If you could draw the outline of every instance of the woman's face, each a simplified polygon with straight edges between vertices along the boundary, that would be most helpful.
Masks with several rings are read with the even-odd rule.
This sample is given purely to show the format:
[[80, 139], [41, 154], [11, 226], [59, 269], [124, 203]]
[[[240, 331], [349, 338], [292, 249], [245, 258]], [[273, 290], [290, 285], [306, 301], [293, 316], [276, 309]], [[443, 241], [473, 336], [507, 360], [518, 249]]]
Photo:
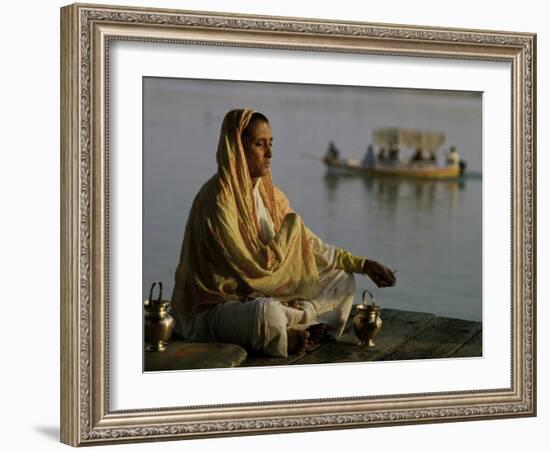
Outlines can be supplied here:
[[243, 140], [243, 144], [246, 158], [251, 178], [263, 177], [269, 173], [272, 154], [272, 146], [273, 140], [271, 128], [268, 122], [260, 120], [256, 120], [249, 125], [247, 130], [249, 134]]

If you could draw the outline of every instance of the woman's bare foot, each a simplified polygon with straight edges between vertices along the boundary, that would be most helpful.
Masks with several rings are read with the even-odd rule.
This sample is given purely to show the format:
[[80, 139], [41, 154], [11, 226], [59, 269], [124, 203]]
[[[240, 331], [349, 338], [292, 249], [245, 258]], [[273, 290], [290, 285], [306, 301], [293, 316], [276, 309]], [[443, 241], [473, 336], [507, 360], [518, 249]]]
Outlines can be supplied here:
[[320, 344], [325, 337], [327, 333], [328, 327], [326, 324], [321, 323], [310, 326], [307, 330], [309, 333], [309, 343], [316, 344]]
[[303, 353], [307, 350], [309, 337], [310, 335], [308, 331], [304, 330], [289, 329], [287, 332], [287, 341], [288, 345], [287, 350], [288, 354], [298, 354]]

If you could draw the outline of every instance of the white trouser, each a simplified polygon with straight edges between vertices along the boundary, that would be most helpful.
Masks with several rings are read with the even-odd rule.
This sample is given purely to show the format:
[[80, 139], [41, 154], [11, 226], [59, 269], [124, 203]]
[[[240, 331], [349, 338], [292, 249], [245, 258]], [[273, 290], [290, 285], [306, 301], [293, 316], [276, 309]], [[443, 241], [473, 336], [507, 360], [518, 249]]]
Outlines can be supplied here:
[[245, 302], [231, 301], [220, 304], [203, 312], [184, 319], [176, 318], [177, 323], [174, 332], [184, 338], [192, 341], [233, 343], [275, 356], [287, 357], [287, 330], [291, 328], [304, 329], [316, 323], [323, 323], [327, 325], [329, 334], [336, 337], [341, 335], [352, 307], [355, 288], [354, 276], [342, 270], [333, 270], [320, 277], [321, 289], [316, 299], [299, 301], [299, 309], [288, 307], [276, 299], [264, 297]]

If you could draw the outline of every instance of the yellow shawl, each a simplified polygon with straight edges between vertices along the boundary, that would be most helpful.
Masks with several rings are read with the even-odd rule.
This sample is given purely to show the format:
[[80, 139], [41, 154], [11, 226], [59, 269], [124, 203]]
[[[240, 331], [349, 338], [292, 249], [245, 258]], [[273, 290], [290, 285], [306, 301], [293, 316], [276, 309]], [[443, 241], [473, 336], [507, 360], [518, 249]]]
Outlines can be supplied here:
[[319, 274], [312, 248], [315, 237], [304, 224], [300, 216], [290, 210], [288, 201], [284, 195], [272, 182], [271, 174], [263, 177], [260, 188], [260, 195], [274, 223], [276, 235], [266, 245], [261, 241], [254, 203], [252, 181], [249, 172], [240, 135], [248, 124], [254, 111], [245, 109], [231, 111], [224, 117], [217, 152], [218, 173], [205, 183], [195, 197], [187, 222], [179, 262], [175, 276], [175, 284], [172, 299], [172, 309], [177, 314], [191, 314], [208, 306], [231, 300], [245, 300], [261, 296], [272, 297], [285, 301], [296, 298], [311, 299], [319, 293]]

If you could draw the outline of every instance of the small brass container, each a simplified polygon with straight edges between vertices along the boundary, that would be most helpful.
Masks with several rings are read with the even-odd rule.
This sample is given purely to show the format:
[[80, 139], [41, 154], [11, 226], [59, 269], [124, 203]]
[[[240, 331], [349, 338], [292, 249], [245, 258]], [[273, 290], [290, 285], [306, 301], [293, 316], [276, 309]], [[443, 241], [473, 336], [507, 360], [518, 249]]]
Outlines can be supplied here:
[[153, 352], [162, 352], [166, 350], [166, 345], [170, 338], [175, 325], [175, 320], [169, 314], [170, 302], [162, 299], [162, 283], [158, 281], [159, 289], [159, 295], [157, 300], [152, 300], [153, 291], [157, 283], [153, 283], [151, 287], [149, 298], [144, 301], [144, 328], [145, 350]]
[[[380, 309], [374, 301], [374, 297], [370, 291], [364, 290], [362, 296], [362, 303], [357, 306], [357, 313], [353, 320], [353, 325], [356, 336], [360, 339], [360, 345], [366, 345], [369, 347], [375, 347], [374, 339], [378, 336], [382, 328], [382, 322]], [[373, 302], [370, 305], [366, 303], [365, 295], [367, 292], [370, 296]]]

